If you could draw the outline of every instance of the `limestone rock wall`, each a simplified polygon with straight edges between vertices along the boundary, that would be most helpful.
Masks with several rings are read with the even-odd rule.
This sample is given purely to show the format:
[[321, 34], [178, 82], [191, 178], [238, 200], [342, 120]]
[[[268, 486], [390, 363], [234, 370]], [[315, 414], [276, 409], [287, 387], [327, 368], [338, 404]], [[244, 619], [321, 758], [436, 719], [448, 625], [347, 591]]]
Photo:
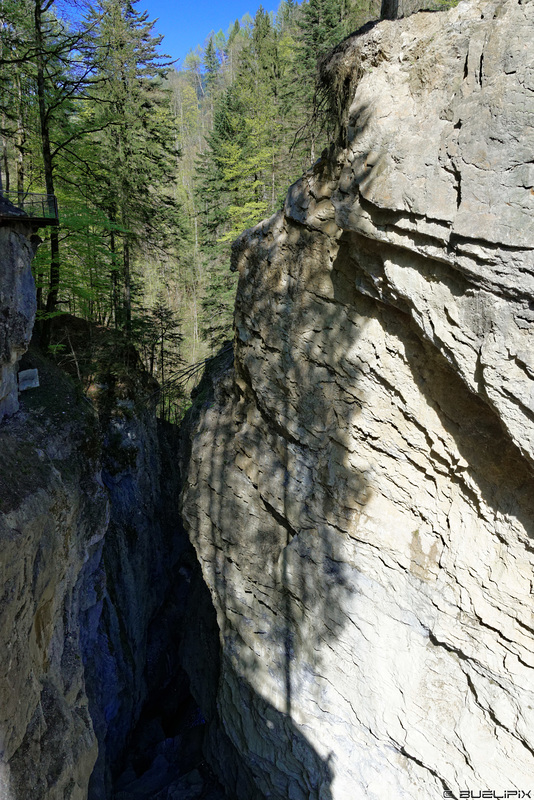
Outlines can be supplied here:
[[18, 410], [17, 363], [20, 357], [27, 349], [32, 332], [36, 309], [35, 286], [31, 271], [31, 264], [38, 239], [33, 235], [31, 226], [14, 222], [0, 226], [0, 421], [7, 415], [13, 414]]
[[[155, 792], [195, 790], [194, 797], [211, 787], [213, 800], [222, 796], [201, 763], [205, 723], [192, 728], [187, 716], [202, 716], [190, 693], [188, 679], [180, 664], [185, 660], [200, 701], [213, 703], [218, 647], [216, 626], [211, 622], [209, 593], [205, 597], [196, 559], [176, 511], [180, 470], [176, 469], [177, 432], [170, 427], [158, 431], [153, 406], [146, 398], [155, 390], [142, 371], [134, 368], [101, 376], [93, 406], [69, 377], [38, 353], [26, 353], [24, 366], [39, 368], [40, 387], [23, 393], [19, 411], [2, 422], [0, 437], [0, 800], [127, 800], [155, 798]], [[207, 670], [202, 663], [208, 647], [214, 658]], [[116, 792], [113, 783], [124, 772]]]
[[442, 10], [452, 4], [446, 0], [382, 0], [381, 4], [380, 13], [381, 19], [387, 19], [391, 20], [405, 17], [422, 10]]
[[242, 767], [231, 769], [213, 746], [211, 757], [236, 797], [341, 799], [357, 797], [408, 800], [464, 790], [530, 790], [534, 773], [534, 426], [533, 422], [534, 122], [534, 2], [465, 2], [447, 13], [421, 13], [407, 19], [382, 23], [342, 44], [325, 69], [345, 111], [340, 143], [289, 191], [283, 212], [243, 235], [234, 245], [234, 262], [240, 273], [236, 312], [235, 370], [217, 379], [216, 396], [198, 424], [183, 502], [184, 515], [216, 607], [223, 653], [217, 705], [225, 734], [241, 754]]
[[108, 525], [108, 501], [99, 473], [99, 428], [91, 409], [81, 407], [72, 385], [58, 370], [42, 369], [39, 393], [27, 393], [24, 409], [1, 425], [0, 432], [0, 795], [3, 800], [86, 800], [88, 780], [97, 756], [97, 743], [89, 711], [80, 645], [80, 618], [96, 600], [95, 594], [82, 591]]
[[[179, 518], [167, 519], [162, 497], [160, 446], [153, 403], [146, 402], [146, 396], [154, 392], [153, 383], [147, 384], [147, 375], [130, 370], [114, 382], [112, 375], [104, 376], [97, 401], [103, 437], [102, 479], [110, 501], [110, 522], [86, 590], [87, 595], [98, 593], [98, 606], [90, 609], [81, 622], [81, 647], [85, 668], [90, 711], [99, 743], [98, 758], [89, 783], [89, 800], [107, 800], [112, 797], [112, 781], [120, 767], [124, 750], [138, 721], [153, 678], [150, 672], [158, 668], [156, 648], [150, 649], [150, 627], [169, 590], [171, 580], [179, 584], [182, 578], [176, 574], [180, 557], [187, 541], [181, 530]], [[169, 491], [177, 496], [176, 477], [168, 470], [166, 476]], [[176, 647], [172, 639], [167, 643], [168, 665]]]

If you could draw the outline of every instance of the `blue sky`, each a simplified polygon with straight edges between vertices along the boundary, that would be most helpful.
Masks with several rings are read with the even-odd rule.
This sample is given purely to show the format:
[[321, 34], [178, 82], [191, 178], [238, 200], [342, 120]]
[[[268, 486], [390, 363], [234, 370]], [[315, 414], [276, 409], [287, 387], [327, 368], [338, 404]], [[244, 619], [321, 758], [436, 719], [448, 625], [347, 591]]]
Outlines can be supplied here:
[[261, 3], [267, 11], [276, 10], [278, 2], [255, 0], [224, 0], [220, 3], [215, 0], [138, 0], [137, 11], [148, 11], [150, 19], [160, 18], [155, 27], [156, 32], [165, 36], [162, 49], [173, 58], [181, 59], [176, 66], [179, 69], [188, 51], [195, 48], [198, 43], [202, 45], [212, 30], [216, 32], [222, 28], [225, 33], [230, 24], [248, 12], [252, 17]]

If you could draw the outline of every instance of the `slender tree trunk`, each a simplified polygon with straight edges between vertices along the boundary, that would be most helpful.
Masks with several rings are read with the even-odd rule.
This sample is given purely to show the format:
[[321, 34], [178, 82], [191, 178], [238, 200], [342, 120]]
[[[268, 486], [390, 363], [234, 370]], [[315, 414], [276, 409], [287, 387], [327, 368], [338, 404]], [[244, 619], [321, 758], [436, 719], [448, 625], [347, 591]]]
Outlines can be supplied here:
[[197, 361], [196, 360], [196, 350], [199, 340], [198, 317], [198, 306], [197, 293], [196, 280], [194, 280], [192, 285], [193, 295], [193, 334], [192, 357], [193, 362]]
[[25, 170], [24, 159], [25, 153], [26, 133], [23, 116], [23, 104], [21, 80], [20, 74], [18, 74], [16, 80], [18, 104], [17, 136], [16, 143], [18, 152], [17, 161], [17, 190], [20, 203], [23, 199]]
[[275, 144], [273, 139], [272, 144], [272, 159], [271, 182], [271, 215], [275, 210]]
[[129, 338], [131, 334], [131, 279], [130, 256], [130, 248], [128, 240], [125, 238], [123, 246], [123, 306], [125, 330], [127, 337]]
[[[2, 167], [0, 163], [0, 194], [3, 194], [4, 189], [2, 175]], [[0, 53], [3, 57], [3, 36], [0, 40]], [[2, 116], [2, 127], [5, 128], [5, 118], [3, 113]], [[2, 21], [0, 24], [0, 34], [4, 28], [4, 24]]]
[[[7, 193], [10, 188], [10, 176], [8, 154], [7, 143], [7, 139], [5, 135], [2, 135], [2, 163], [4, 172], [5, 184], [3, 188]], [[5, 115], [3, 112], [2, 117], [2, 127], [4, 131], [6, 127], [6, 122]]]
[[[36, 276], [36, 280], [37, 288], [36, 293], [37, 307], [37, 311], [41, 314], [44, 310], [43, 295], [42, 283], [43, 285], [44, 278], [43, 274], [39, 272]], [[41, 327], [41, 333], [42, 331], [42, 325]], [[40, 333], [39, 336], [40, 339]]]
[[[37, 75], [37, 89], [39, 109], [41, 140], [46, 191], [47, 195], [54, 195], [53, 163], [51, 153], [49, 119], [46, 105], [45, 88], [45, 71], [44, 48], [42, 30], [42, 0], [35, 0], [34, 13]], [[47, 347], [50, 342], [52, 314], [56, 311], [57, 307], [60, 278], [59, 231], [54, 225], [51, 229], [50, 238], [50, 255], [51, 253], [49, 284], [46, 305], [47, 317], [44, 321], [40, 338], [41, 346]]]
[[161, 385], [163, 388], [165, 380], [164, 359], [165, 335], [165, 331], [162, 325], [161, 332], [160, 350], [161, 368]]
[[[120, 325], [118, 279], [116, 264], [116, 248], [115, 231], [111, 229], [110, 234], [111, 266], [111, 278], [112, 294], [111, 299], [112, 313], [116, 331]], [[110, 215], [110, 219], [113, 223], [115, 221], [113, 211]]]

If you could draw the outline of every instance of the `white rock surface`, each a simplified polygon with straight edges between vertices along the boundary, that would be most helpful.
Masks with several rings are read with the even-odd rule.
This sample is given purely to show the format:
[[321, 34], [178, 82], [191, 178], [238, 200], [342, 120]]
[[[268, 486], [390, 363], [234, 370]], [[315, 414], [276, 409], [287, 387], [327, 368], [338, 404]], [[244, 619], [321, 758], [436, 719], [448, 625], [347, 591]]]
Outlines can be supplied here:
[[227, 733], [242, 756], [242, 774], [230, 776], [224, 763], [218, 769], [238, 798], [416, 800], [467, 790], [534, 790], [534, 406], [533, 307], [534, 237], [534, 48], [534, 3], [467, 2], [448, 12], [382, 23], [342, 44], [326, 68], [347, 107], [340, 146], [290, 190], [283, 212], [240, 237], [233, 258], [240, 274], [236, 314], [236, 371], [218, 380], [215, 400], [204, 413], [195, 438], [183, 510], [217, 609], [223, 655], [218, 707]]

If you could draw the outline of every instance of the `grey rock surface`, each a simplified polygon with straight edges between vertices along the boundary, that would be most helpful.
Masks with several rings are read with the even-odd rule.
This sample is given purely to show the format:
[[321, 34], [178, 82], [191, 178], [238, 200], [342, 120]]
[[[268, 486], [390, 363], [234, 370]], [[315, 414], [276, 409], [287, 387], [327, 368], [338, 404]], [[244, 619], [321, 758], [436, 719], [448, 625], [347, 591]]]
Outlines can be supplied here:
[[36, 309], [36, 299], [35, 286], [31, 270], [31, 264], [36, 248], [36, 240], [32, 232], [32, 227], [15, 221], [0, 226], [0, 421], [6, 416], [14, 414], [18, 409], [17, 364], [21, 356], [27, 349], [32, 332]]
[[500, 2], [463, 2], [447, 13], [422, 13], [394, 22], [383, 22], [341, 44], [324, 70], [345, 109], [339, 143], [289, 192], [283, 212], [244, 234], [234, 245], [234, 264], [240, 274], [236, 311], [235, 369], [217, 377], [215, 396], [197, 427], [182, 508], [216, 607], [223, 655], [217, 702], [225, 732], [243, 760], [233, 773], [214, 747], [212, 761], [237, 798], [414, 800], [462, 790], [531, 791], [534, 772], [534, 409], [533, 314], [534, 242], [534, 49], [534, 3]]
[[380, 12], [381, 19], [394, 20], [408, 16], [422, 10], [441, 10], [454, 4], [455, 3], [444, 0], [382, 0]]
[[39, 380], [38, 371], [35, 367], [34, 369], [19, 370], [18, 375], [18, 385], [19, 391], [25, 391], [29, 389], [35, 388], [39, 388]]
[[[120, 378], [118, 390], [110, 383], [99, 385], [100, 396], [93, 407], [66, 374], [35, 352], [24, 355], [25, 372], [39, 371], [40, 387], [22, 394], [19, 413], [4, 421], [0, 431], [0, 800], [113, 800], [113, 779], [124, 768], [125, 774], [117, 796], [153, 800], [185, 800], [202, 797], [218, 800], [225, 795], [205, 765], [202, 747], [207, 725], [189, 691], [189, 679], [179, 665], [185, 660], [200, 700], [214, 706], [218, 672], [218, 646], [208, 591], [202, 594], [202, 582], [192, 549], [176, 512], [179, 476], [176, 466], [176, 432], [157, 428], [154, 412], [146, 402], [146, 375], [132, 368]], [[214, 663], [206, 665], [203, 660], [215, 650]]]
[[88, 779], [96, 759], [97, 743], [89, 713], [80, 648], [80, 619], [91, 599], [82, 592], [85, 576], [107, 528], [108, 502], [95, 456], [99, 450], [98, 429], [90, 408], [79, 409], [72, 384], [57, 371], [46, 374], [38, 395], [30, 393], [33, 402], [3, 424], [0, 430], [0, 693], [0, 795], [3, 800], [86, 800]]
[[[85, 593], [98, 595], [98, 614], [92, 606], [81, 622], [81, 645], [90, 711], [99, 745], [98, 758], [89, 782], [88, 800], [121, 800], [127, 791], [132, 798], [160, 798], [196, 766], [195, 758], [202, 759], [202, 729], [199, 736], [181, 736], [179, 758], [171, 746], [176, 729], [181, 727], [182, 717], [199, 711], [190, 694], [188, 678], [181, 668], [183, 630], [187, 625], [193, 630], [200, 605], [186, 616], [189, 595], [195, 589], [194, 553], [176, 512], [180, 475], [177, 465], [178, 438], [173, 426], [157, 425], [153, 404], [145, 399], [155, 391], [145, 372], [124, 368], [118, 376], [112, 372], [103, 376], [95, 398], [103, 435], [102, 478], [110, 500], [110, 519], [94, 574], [90, 575]], [[127, 772], [133, 764], [137, 774], [127, 787], [116, 792], [114, 780], [121, 769]], [[192, 661], [203, 658], [203, 647], [196, 646]], [[186, 763], [188, 751], [194, 764]]]

